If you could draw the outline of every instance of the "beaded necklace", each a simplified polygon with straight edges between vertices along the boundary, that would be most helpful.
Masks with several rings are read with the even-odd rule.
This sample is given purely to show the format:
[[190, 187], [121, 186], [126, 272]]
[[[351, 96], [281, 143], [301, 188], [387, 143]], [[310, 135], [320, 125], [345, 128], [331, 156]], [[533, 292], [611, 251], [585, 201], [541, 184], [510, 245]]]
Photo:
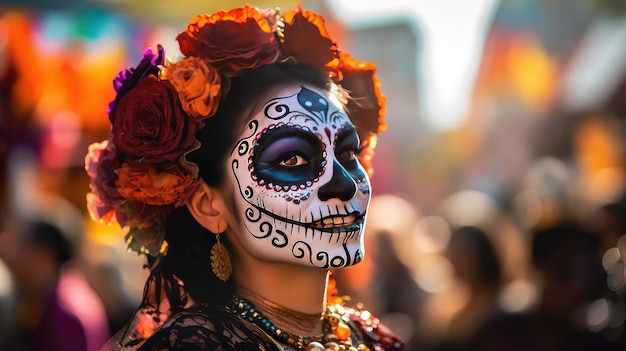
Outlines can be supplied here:
[[273, 302], [249, 289], [239, 286], [237, 292], [238, 296], [246, 300], [255, 306], [257, 311], [263, 314], [268, 320], [272, 320], [275, 326], [280, 329], [296, 329], [307, 334], [314, 334], [316, 329], [322, 322], [324, 314], [321, 312], [311, 314], [299, 312], [285, 307]]
[[351, 330], [347, 323], [349, 319], [346, 312], [341, 305], [333, 305], [327, 306], [323, 314], [323, 333], [319, 335], [306, 337], [290, 333], [277, 327], [268, 319], [249, 301], [239, 296], [234, 295], [226, 306], [224, 306], [224, 310], [256, 326], [272, 338], [282, 344], [287, 345], [297, 351], [323, 351], [327, 350], [338, 351], [371, 351], [367, 345], [360, 343], [353, 345], [351, 334]]

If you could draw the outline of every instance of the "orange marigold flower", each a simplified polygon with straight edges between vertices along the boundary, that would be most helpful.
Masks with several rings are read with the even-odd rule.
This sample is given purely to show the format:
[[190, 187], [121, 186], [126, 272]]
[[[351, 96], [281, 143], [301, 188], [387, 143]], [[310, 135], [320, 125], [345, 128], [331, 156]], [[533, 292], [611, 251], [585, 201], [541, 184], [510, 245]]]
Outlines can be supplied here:
[[376, 71], [376, 67], [373, 63], [358, 61], [346, 52], [340, 52], [338, 68], [341, 72], [342, 79], [340, 83], [342, 87], [348, 91], [351, 97], [347, 105], [348, 114], [360, 131], [360, 132], [377, 133], [385, 131], [387, 124], [384, 119], [386, 106], [386, 97], [380, 92], [380, 81], [375, 75]]
[[115, 171], [117, 173], [118, 179], [115, 183], [119, 193], [126, 198], [147, 204], [160, 206], [175, 203], [181, 203], [186, 195], [186, 190], [194, 181], [193, 177], [182, 173], [178, 167], [173, 163], [166, 163], [164, 167], [158, 167], [153, 164], [144, 164], [146, 163], [134, 164], [124, 163], [121, 168]]
[[227, 11], [221, 11], [211, 15], [198, 15], [188, 24], [187, 29], [177, 36], [181, 52], [186, 56], [205, 57], [214, 66], [221, 71], [228, 77], [240, 74], [245, 70], [254, 68], [275, 62], [278, 57], [278, 42], [275, 37], [276, 22], [267, 18], [273, 18], [267, 11], [261, 12], [256, 8], [248, 5]]
[[221, 79], [218, 71], [211, 65], [207, 59], [195, 57], [189, 57], [170, 65], [166, 68], [165, 77], [174, 87], [178, 93], [183, 109], [198, 121], [214, 115], [217, 109], [220, 98]]
[[292, 57], [300, 64], [307, 65], [322, 71], [328, 71], [330, 77], [334, 75], [328, 64], [337, 58], [337, 46], [330, 37], [326, 29], [323, 17], [309, 10], [304, 10], [300, 7], [295, 10], [286, 11], [283, 15], [284, 28], [283, 33], [283, 40], [281, 40], [281, 59], [287, 59]]

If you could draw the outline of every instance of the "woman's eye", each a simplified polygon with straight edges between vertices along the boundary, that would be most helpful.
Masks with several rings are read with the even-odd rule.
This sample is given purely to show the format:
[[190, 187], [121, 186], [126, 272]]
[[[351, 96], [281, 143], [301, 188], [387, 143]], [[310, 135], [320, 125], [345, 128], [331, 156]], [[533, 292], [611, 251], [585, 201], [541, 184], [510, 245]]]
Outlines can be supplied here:
[[361, 151], [361, 149], [351, 149], [346, 151], [345, 151], [340, 154], [339, 157], [342, 162], [349, 162], [353, 161], [357, 159], [359, 154]]
[[304, 165], [308, 164], [308, 161], [303, 157], [299, 155], [294, 155], [282, 160], [279, 164], [279, 165], [289, 167]]
[[351, 150], [347, 152], [347, 157], [349, 161], [352, 161], [356, 159], [357, 157], [357, 151], [355, 150]]

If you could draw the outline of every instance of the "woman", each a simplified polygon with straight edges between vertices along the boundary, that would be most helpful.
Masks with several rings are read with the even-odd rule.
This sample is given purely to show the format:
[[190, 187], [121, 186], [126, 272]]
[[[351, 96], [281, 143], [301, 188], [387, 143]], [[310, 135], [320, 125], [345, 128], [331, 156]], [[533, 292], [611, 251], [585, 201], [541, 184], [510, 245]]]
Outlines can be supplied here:
[[362, 237], [370, 192], [369, 174], [359, 160], [367, 166], [375, 144], [376, 133], [384, 129], [384, 98], [380, 95], [374, 65], [357, 61], [338, 49], [324, 28], [322, 16], [301, 8], [283, 13], [246, 6], [210, 15], [198, 15], [177, 38], [184, 57], [176, 62], [166, 62], [161, 46], [155, 54], [149, 49], [137, 67], [120, 72], [114, 83], [118, 95], [108, 108], [113, 138], [91, 146], [85, 165], [91, 180], [91, 193], [87, 194], [88, 208], [94, 219], [129, 227], [126, 239], [130, 249], [146, 255], [150, 270], [142, 304], [132, 321], [105, 345], [104, 349], [153, 350], [346, 350], [403, 349], [403, 343], [365, 310], [348, 308], [336, 294], [328, 270], [358, 263], [363, 256]]

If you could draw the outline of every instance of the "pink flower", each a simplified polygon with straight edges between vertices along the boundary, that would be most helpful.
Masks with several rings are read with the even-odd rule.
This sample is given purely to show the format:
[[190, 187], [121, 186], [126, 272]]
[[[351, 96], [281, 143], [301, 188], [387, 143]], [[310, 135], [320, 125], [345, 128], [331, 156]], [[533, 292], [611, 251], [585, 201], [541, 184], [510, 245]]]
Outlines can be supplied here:
[[116, 215], [115, 211], [122, 201], [123, 197], [119, 193], [115, 185], [116, 177], [114, 170], [121, 166], [121, 161], [119, 156], [116, 151], [115, 146], [111, 140], [106, 140], [99, 143], [94, 143], [89, 146], [87, 154], [85, 158], [85, 168], [91, 180], [90, 186], [91, 192], [87, 194], [87, 207], [90, 214], [95, 220], [109, 224], [119, 220]]

